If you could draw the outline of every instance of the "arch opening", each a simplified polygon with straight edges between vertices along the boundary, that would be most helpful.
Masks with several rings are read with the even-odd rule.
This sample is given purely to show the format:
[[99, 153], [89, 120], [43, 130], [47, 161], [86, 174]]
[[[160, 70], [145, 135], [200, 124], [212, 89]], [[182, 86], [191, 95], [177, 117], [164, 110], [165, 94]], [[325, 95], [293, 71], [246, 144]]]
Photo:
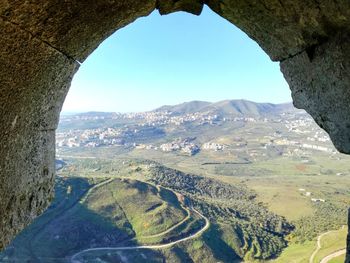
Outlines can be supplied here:
[[[161, 17], [156, 10], [149, 15], [118, 31], [103, 42], [84, 62], [79, 69], [73, 80], [71, 89], [63, 107], [63, 111], [73, 112], [92, 111], [106, 111], [129, 112], [152, 110], [163, 105], [171, 105], [193, 100], [212, 101], [218, 101], [230, 98], [244, 99], [259, 102], [283, 103], [291, 101], [290, 92], [276, 62], [272, 62], [259, 46], [240, 30], [214, 13], [209, 8], [205, 8], [199, 17], [182, 12]], [[250, 74], [249, 69], [254, 73]]]
[[[0, 203], [1, 207], [1, 233], [0, 248], [9, 242], [10, 238], [27, 224], [48, 205], [52, 190], [54, 174], [54, 131], [57, 125], [59, 112], [72, 77], [79, 65], [78, 61], [83, 61], [100, 42], [113, 32], [139, 17], [150, 13], [156, 8], [165, 13], [182, 10], [198, 14], [204, 2], [184, 0], [180, 1], [137, 1], [133, 3], [106, 1], [80, 3], [75, 1], [58, 4], [53, 1], [48, 1], [43, 4], [27, 2], [22, 3], [6, 1], [0, 5], [1, 41], [1, 63], [3, 67], [0, 78], [2, 84], [0, 101], [2, 127], [1, 138], [4, 144], [0, 151], [3, 158], [1, 165]], [[350, 148], [348, 111], [349, 59], [349, 3], [329, 3], [321, 5], [316, 2], [309, 3], [305, 9], [305, 3], [292, 1], [271, 3], [259, 2], [212, 1], [204, 1], [217, 13], [238, 26], [260, 45], [274, 61], [281, 61], [281, 68], [291, 88], [295, 105], [308, 111], [320, 126], [328, 132], [338, 150], [348, 153]]]
[[[277, 196], [286, 191], [290, 185], [291, 184], [295, 187], [294, 192], [289, 196], [288, 194], [288, 198], [289, 197], [300, 199], [295, 203], [291, 203], [292, 207], [293, 205], [299, 207], [301, 203], [305, 210], [299, 212], [301, 213], [297, 215], [292, 215], [286, 211], [283, 211], [283, 207], [278, 207], [285, 201], [283, 200], [278, 200], [278, 198], [276, 198], [277, 200], [268, 204], [270, 207], [265, 210], [265, 208], [263, 208], [260, 212], [264, 214], [266, 214], [261, 218], [265, 219], [266, 215], [268, 217], [270, 221], [270, 226], [264, 225], [268, 221], [264, 220], [266, 221], [263, 220], [259, 223], [258, 217], [251, 215], [248, 213], [251, 218], [256, 221], [256, 222], [249, 227], [260, 225], [260, 230], [258, 226], [256, 230], [258, 232], [256, 233], [252, 233], [254, 232], [253, 230], [250, 234], [252, 235], [244, 236], [246, 235], [241, 236], [240, 237], [238, 233], [247, 232], [248, 230], [240, 225], [243, 223], [238, 223], [236, 222], [232, 225], [227, 226], [227, 223], [224, 227], [222, 224], [218, 224], [214, 221], [213, 223], [213, 218], [210, 218], [211, 223], [213, 226], [207, 231], [213, 235], [219, 235], [220, 237], [219, 239], [214, 242], [221, 242], [221, 244], [227, 246], [225, 252], [217, 258], [215, 259], [228, 260], [228, 262], [232, 262], [233, 257], [234, 258], [238, 260], [242, 258], [250, 259], [248, 258], [250, 257], [258, 259], [261, 257], [262, 259], [269, 258], [276, 256], [276, 253], [280, 253], [283, 247], [284, 249], [285, 245], [286, 239], [286, 234], [291, 232], [291, 231], [293, 227], [291, 223], [290, 225], [291, 220], [295, 220], [299, 219], [299, 217], [303, 216], [308, 213], [312, 214], [310, 206], [311, 202], [315, 202], [322, 203], [323, 198], [310, 198], [310, 200], [308, 200], [310, 204], [306, 205], [299, 201], [306, 198], [305, 197], [306, 195], [307, 197], [310, 190], [311, 189], [306, 189], [309, 191], [303, 191], [299, 190], [304, 188], [301, 187], [309, 187], [309, 185], [312, 181], [309, 180], [309, 175], [310, 171], [306, 171], [310, 169], [305, 163], [311, 162], [315, 161], [305, 156], [299, 155], [297, 154], [293, 157], [298, 159], [293, 161], [295, 161], [296, 162], [292, 164], [294, 170], [302, 176], [299, 177], [303, 177], [302, 179], [298, 178], [291, 183], [291, 178], [289, 177], [285, 178], [282, 180], [278, 179], [280, 182], [273, 187], [272, 188], [270, 184], [272, 179], [276, 183], [276, 179], [272, 178], [268, 176], [264, 178], [264, 176], [263, 176], [259, 178], [255, 178], [257, 182], [250, 182], [250, 177], [255, 173], [263, 171], [259, 165], [263, 165], [261, 166], [267, 165], [267, 167], [269, 167], [271, 174], [268, 175], [274, 175], [281, 171], [277, 169], [271, 172], [272, 166], [274, 166], [282, 160], [279, 159], [275, 160], [269, 163], [264, 160], [261, 163], [261, 160], [257, 161], [259, 158], [255, 148], [254, 147], [248, 150], [249, 149], [243, 150], [247, 153], [243, 153], [244, 156], [238, 156], [240, 155], [236, 153], [234, 154], [233, 152], [227, 152], [223, 155], [219, 153], [224, 149], [219, 150], [217, 149], [216, 151], [208, 153], [202, 154], [199, 158], [201, 158], [205, 161], [200, 162], [196, 164], [196, 162], [189, 162], [185, 160], [183, 160], [179, 162], [178, 159], [176, 162], [177, 155], [175, 155], [175, 157], [170, 155], [166, 155], [166, 160], [164, 163], [164, 156], [165, 152], [161, 153], [161, 156], [155, 156], [155, 154], [156, 150], [151, 148], [152, 149], [146, 149], [148, 151], [147, 153], [143, 152], [147, 146], [147, 145], [143, 148], [142, 149], [143, 144], [140, 145], [136, 145], [134, 146], [136, 154], [132, 157], [136, 158], [136, 161], [134, 158], [132, 162], [136, 162], [136, 169], [140, 168], [141, 170], [146, 168], [142, 165], [150, 166], [154, 165], [158, 169], [169, 169], [167, 172], [172, 173], [175, 175], [179, 176], [178, 172], [179, 174], [180, 172], [180, 176], [182, 175], [180, 170], [184, 171], [184, 172], [196, 174], [198, 173], [202, 174], [204, 173], [208, 173], [208, 170], [210, 170], [209, 173], [209, 179], [206, 178], [208, 177], [203, 177], [207, 179], [203, 180], [208, 180], [210, 181], [206, 181], [207, 184], [214, 184], [219, 190], [221, 189], [225, 189], [228, 191], [232, 191], [235, 192], [239, 191], [243, 192], [243, 195], [247, 195], [247, 199], [246, 201], [249, 206], [252, 206], [258, 209], [258, 207], [253, 205], [257, 202], [266, 202], [270, 197], [268, 196], [270, 195], [265, 193], [267, 188], [272, 194]], [[103, 165], [96, 160], [95, 159], [91, 160], [91, 157], [96, 157], [95, 155], [93, 156], [88, 156], [82, 155], [84, 156], [79, 156], [79, 152], [77, 152], [74, 150], [71, 152], [67, 151], [69, 152], [60, 153], [64, 158], [64, 155], [72, 154], [73, 152], [73, 158], [76, 157], [76, 158], [87, 157], [87, 161], [86, 163], [82, 162], [75, 163], [73, 162], [69, 164], [69, 170], [72, 168], [81, 167], [85, 167], [82, 169], [87, 169], [88, 167], [89, 172], [98, 172], [101, 168], [104, 165], [108, 166], [106, 165], [112, 166], [111, 170], [107, 170], [103, 172], [105, 172], [111, 173], [109, 172], [115, 172], [116, 166], [122, 166], [124, 161], [120, 162], [116, 165], [117, 164], [109, 164], [103, 163]], [[57, 188], [59, 193], [61, 194], [65, 192], [66, 195], [68, 192], [75, 191], [76, 187], [78, 192], [79, 190], [81, 193], [84, 189], [84, 187], [90, 187], [90, 189], [97, 189], [92, 185], [96, 184], [97, 186], [102, 185], [101, 187], [103, 187], [105, 183], [106, 182], [100, 182], [99, 183], [98, 178], [96, 182], [92, 183], [88, 181], [86, 183], [83, 179], [83, 182], [79, 181], [82, 180], [79, 178], [80, 180], [74, 179], [67, 183], [63, 181], [60, 181], [60, 187], [62, 188]], [[243, 247], [242, 247], [238, 244], [236, 248], [234, 244], [232, 248], [228, 245], [232, 240], [226, 238], [225, 235], [228, 233], [233, 235], [231, 236], [235, 236], [240, 239], [257, 240], [261, 239], [263, 237], [267, 238], [268, 241], [264, 242], [263, 241], [261, 245], [254, 244], [254, 242], [249, 243], [248, 246], [252, 249], [242, 252]], [[213, 238], [209, 235], [203, 237], [205, 238], [198, 243], [193, 243], [193, 246], [200, 246], [202, 249], [204, 245], [207, 249], [209, 246], [209, 249], [213, 255], [213, 258], [218, 257], [216, 249], [214, 245], [210, 239]], [[203, 152], [207, 151], [205, 150], [210, 150], [213, 145], [216, 147], [224, 147], [225, 145], [226, 144], [218, 143], [211, 143], [210, 141], [220, 140], [221, 141], [230, 140], [229, 136], [223, 136], [219, 137], [208, 141], [208, 142], [199, 140], [202, 147], [203, 146]], [[327, 176], [327, 173], [331, 173], [334, 171], [329, 171], [328, 172], [326, 168], [319, 166], [320, 170], [318, 171], [323, 174], [322, 183], [319, 184], [323, 186], [323, 187], [329, 184], [329, 182], [325, 182], [328, 180], [332, 180], [332, 185], [334, 185], [337, 180], [337, 179], [332, 178], [331, 176]], [[234, 168], [234, 166], [235, 166], [240, 165], [245, 166], [249, 164], [250, 161], [249, 158], [253, 160], [253, 162], [255, 162], [259, 163], [257, 167], [253, 167], [251, 171], [250, 170], [248, 174], [242, 175], [242, 168], [238, 168], [238, 170], [237, 171], [237, 167]], [[271, 148], [281, 146], [282, 144], [282, 148], [287, 145], [283, 145], [283, 140], [284, 139], [277, 139], [281, 137], [278, 129], [274, 132], [278, 132], [275, 139], [280, 141], [274, 145], [268, 145], [268, 143], [261, 143], [265, 145], [260, 145], [265, 153], [266, 154], [267, 153], [266, 148], [262, 148], [265, 147], [269, 147], [271, 146]], [[243, 108], [252, 107], [258, 107], [255, 105], [250, 104], [250, 102], [243, 101], [239, 102], [245, 104], [243, 105], [244, 106], [235, 104], [236, 102], [230, 101], [231, 105], [233, 108], [237, 107], [238, 111], [242, 111]], [[253, 196], [249, 196], [250, 192], [245, 192], [244, 186], [243, 188], [239, 188], [238, 187], [231, 189], [230, 188], [230, 187], [234, 187], [232, 185], [240, 184], [240, 187], [242, 187], [242, 182], [246, 182], [243, 184], [247, 185], [245, 187], [248, 186], [248, 189], [253, 190], [255, 191], [255, 195], [257, 193], [259, 197]], [[130, 184], [137, 189], [134, 185], [137, 181], [139, 185], [143, 181], [141, 180], [140, 182], [140, 178], [134, 178], [132, 177], [127, 179], [124, 183], [128, 185], [129, 186], [126, 187], [130, 187], [129, 184]], [[262, 120], [261, 119], [260, 117], [251, 117], [250, 114], [249, 110], [243, 113], [243, 115], [246, 114], [248, 115], [244, 117], [248, 119], [247, 120], [243, 120], [244, 123], [245, 122], [249, 123], [249, 121], [256, 121], [255, 118]], [[242, 134], [242, 139], [246, 141], [249, 145], [254, 144], [254, 140], [258, 138], [258, 135], [254, 134], [253, 134], [252, 138], [246, 139]], [[83, 250], [73, 255], [77, 257], [83, 257], [81, 256], [88, 257], [92, 257], [89, 253], [95, 250], [93, 250], [87, 253]], [[237, 173], [241, 173], [239, 177], [240, 178], [229, 178], [232, 177], [232, 174], [228, 175], [224, 173], [226, 173], [229, 171], [226, 171], [232, 169]], [[51, 239], [55, 239], [57, 243], [60, 239], [60, 235], [61, 237], [63, 232], [62, 228], [61, 230], [55, 232], [55, 238], [52, 238], [52, 232], [51, 235]], [[191, 258], [192, 256], [193, 258], [192, 252], [187, 251], [182, 248], [178, 248], [179, 251], [177, 253], [187, 254], [187, 257]], [[236, 210], [234, 214], [236, 216], [240, 213], [244, 213], [234, 206], [230, 207], [226, 205], [224, 208], [229, 210], [231, 209]], [[156, 257], [154, 258], [160, 257], [161, 259], [162, 255], [160, 254], [153, 254], [151, 253], [144, 256], [149, 257]], [[150, 161], [145, 163], [145, 160], [140, 161], [139, 159], [144, 157], [145, 155], [151, 159]], [[219, 155], [215, 157], [220, 159], [220, 163], [213, 162], [212, 158], [216, 159], [213, 156], [218, 153]], [[205, 212], [205, 208], [201, 207], [201, 204], [195, 203], [196, 204], [192, 204], [192, 206], [194, 205], [198, 209], [202, 208]], [[265, 129], [268, 127], [265, 127], [270, 125], [265, 125], [265, 126], [258, 128], [260, 133]], [[50, 238], [48, 238], [49, 233], [44, 233], [44, 240], [50, 240]], [[303, 233], [300, 233], [300, 230], [298, 234], [298, 232], [296, 232], [296, 236], [299, 238], [303, 237]], [[334, 209], [334, 207], [326, 207], [327, 205], [325, 207], [321, 207], [327, 212], [329, 211], [326, 209]], [[218, 104], [213, 107], [225, 107], [225, 105], [222, 105], [222, 101], [221, 103], [216, 103]], [[343, 218], [345, 218], [344, 214], [345, 210], [344, 208], [337, 210], [342, 213], [343, 213]], [[276, 236], [267, 234], [270, 231], [275, 232], [276, 232]], [[296, 123], [301, 120], [297, 118], [294, 120], [289, 119], [287, 122], [292, 121], [296, 121]], [[343, 230], [339, 232], [339, 235], [344, 235], [345, 231], [344, 228]], [[168, 139], [165, 139], [163, 144], [159, 144], [159, 146], [164, 145], [168, 144], [166, 143]], [[267, 247], [273, 246], [271, 245], [276, 245], [273, 250], [271, 250]], [[170, 183], [166, 181], [162, 181], [164, 182], [159, 182], [157, 183], [162, 183], [166, 185]], [[249, 162], [247, 163], [239, 163], [243, 160], [248, 160]], [[317, 134], [320, 136], [316, 136], [322, 138], [325, 136], [320, 133], [319, 135], [317, 131]], [[219, 175], [223, 176], [218, 181], [216, 177]], [[251, 251], [255, 251], [256, 250], [261, 252], [257, 253], [261, 255], [258, 255]], [[297, 222], [301, 225], [297, 227], [302, 227], [304, 222]], [[136, 244], [132, 244], [129, 246], [137, 246], [141, 244], [137, 243]], [[342, 158], [344, 162], [346, 161], [346, 157], [339, 157], [337, 158]], [[280, 150], [276, 149], [278, 150], [274, 152], [273, 150], [271, 151], [273, 155]], [[191, 175], [194, 179], [192, 180], [197, 180], [197, 176], [196, 178], [195, 175]], [[65, 222], [68, 224], [64, 224], [65, 226], [69, 224], [68, 222], [68, 218], [67, 217]], [[51, 252], [47, 252], [48, 253], [44, 258], [48, 259], [48, 256]], [[229, 155], [227, 160], [226, 161], [224, 156], [228, 154]], [[194, 107], [199, 107], [200, 109], [200, 106], [197, 102]], [[226, 228], [231, 228], [235, 229], [233, 232]], [[208, 169], [208, 167], [214, 165], [215, 169], [210, 168]], [[163, 166], [163, 165], [172, 167], [173, 169], [168, 168]], [[98, 117], [98, 113], [97, 116], [92, 116], [92, 118], [100, 118]], [[229, 167], [228, 169], [224, 167], [228, 165], [229, 166], [233, 166], [233, 167]], [[95, 153], [98, 155], [102, 153], [99, 151]], [[116, 153], [114, 151], [112, 155], [108, 154], [107, 155], [107, 156], [111, 156]], [[244, 207], [240, 209], [249, 209], [249, 207]], [[278, 238], [279, 236], [285, 237], [279, 240]], [[302, 121], [304, 121], [309, 122], [309, 118]], [[295, 146], [296, 149], [301, 148], [299, 144], [296, 148]], [[198, 156], [200, 155], [195, 154], [195, 158], [198, 158]], [[312, 201], [312, 199], [318, 199], [318, 201]], [[56, 247], [51, 244], [50, 243], [50, 247]], [[242, 120], [237, 120], [237, 122], [241, 122], [243, 121]], [[107, 185], [113, 182], [107, 182], [106, 185]], [[83, 244], [87, 247], [90, 246], [87, 244]], [[200, 189], [200, 184], [196, 186]], [[92, 217], [98, 215], [88, 215]], [[287, 217], [287, 220], [283, 219], [283, 217]], [[322, 146], [320, 146], [321, 151], [323, 150]], [[312, 149], [313, 144], [310, 144], [311, 148]], [[270, 156], [268, 157], [271, 159], [274, 157]], [[231, 161], [234, 156], [234, 161], [233, 162]], [[244, 136], [246, 136], [245, 132], [243, 131]], [[236, 143], [243, 142], [241, 141], [237, 141]], [[126, 190], [120, 189], [121, 192]], [[150, 150], [154, 153], [150, 154]], [[325, 157], [321, 155], [321, 159]], [[178, 164], [174, 166], [174, 163], [178, 163]], [[201, 168], [201, 166], [205, 166], [205, 168]], [[75, 180], [79, 182], [71, 182]], [[194, 201], [190, 199], [189, 199], [192, 203]], [[219, 206], [219, 209], [223, 209], [223, 208]], [[79, 211], [82, 213], [86, 213], [86, 210], [85, 212]], [[267, 228], [268, 232], [264, 232]], [[263, 105], [264, 108], [268, 105]], [[35, 244], [34, 239], [31, 239]], [[269, 134], [270, 130], [269, 131], [265, 130], [269, 133], [266, 134]], [[327, 204], [329, 202], [328, 198], [327, 200]], [[62, 248], [60, 248], [61, 253], [62, 252]], [[136, 182], [134, 181], [129, 181], [132, 180], [136, 180]], [[229, 188], [229, 190], [226, 189], [225, 187]], [[317, 150], [318, 152], [318, 149], [314, 149], [312, 150]], [[244, 171], [247, 168], [243, 168]], [[104, 174], [102, 177], [106, 177]], [[115, 188], [117, 185], [119, 184], [115, 184]], [[146, 187], [143, 184], [142, 187]], [[313, 220], [311, 216], [310, 220]], [[100, 257], [104, 253], [101, 253]], [[204, 129], [202, 132], [205, 133]], [[207, 144], [208, 147], [204, 146]], [[209, 148], [207, 149], [204, 150], [204, 148]], [[238, 118], [239, 119], [240, 118], [236, 116], [236, 118]], [[198, 137], [198, 132], [196, 134]], [[205, 136], [203, 137], [207, 136], [209, 135], [203, 135]], [[263, 156], [261, 154], [260, 158]], [[179, 158], [184, 158], [183, 156]], [[235, 157], [240, 157], [238, 159]], [[98, 170], [94, 171], [92, 171], [96, 169]], [[346, 181], [343, 181], [343, 185], [344, 183]], [[205, 226], [204, 224], [203, 228], [203, 230]], [[32, 249], [34, 249], [35, 250], [36, 249], [32, 247]], [[260, 124], [261, 125], [265, 120]], [[287, 142], [285, 141], [284, 141], [285, 144]], [[21, 239], [21, 236], [18, 238]], [[88, 116], [85, 118], [89, 118]], [[310, 121], [310, 125], [312, 125], [311, 123]], [[188, 136], [186, 137], [190, 137], [192, 136]], [[333, 157], [331, 158], [335, 158], [337, 157]], [[99, 168], [95, 167], [99, 166]], [[63, 173], [67, 173], [66, 171]], [[67, 172], [70, 173], [72, 171]], [[57, 204], [57, 202], [53, 205]], [[188, 203], [187, 205], [190, 207]], [[52, 209], [50, 212], [52, 213]], [[276, 244], [276, 243], [273, 242], [277, 242], [277, 245]], [[222, 117], [223, 119], [223, 116], [219, 116]], [[316, 167], [315, 172], [317, 169]], [[86, 197], [84, 200], [87, 199]], [[216, 207], [214, 210], [217, 209]], [[125, 255], [121, 255], [124, 256], [125, 258]], [[196, 111], [193, 112], [196, 113]], [[72, 156], [69, 157], [72, 158]], [[155, 180], [154, 177], [153, 180]], [[268, 210], [271, 209], [271, 211]], [[244, 215], [247, 216], [247, 214]], [[36, 241], [40, 243], [41, 242]], [[248, 106], [246, 105], [249, 104]], [[233, 139], [232, 137], [231, 140]], [[264, 138], [259, 138], [262, 139]], [[102, 161], [103, 162], [106, 160]], [[150, 187], [152, 186], [147, 186]], [[73, 188], [74, 190], [71, 189]], [[316, 196], [319, 197], [321, 196]], [[318, 204], [321, 205], [323, 204]], [[199, 206], [200, 208], [197, 207]], [[201, 211], [203, 210], [198, 210]], [[35, 228], [35, 223], [34, 226]], [[196, 233], [195, 231], [194, 234]], [[114, 246], [116, 245], [115, 243]], [[82, 252], [84, 253], [79, 253]], [[120, 253], [115, 253], [118, 254]], [[283, 258], [282, 261], [284, 260]]]

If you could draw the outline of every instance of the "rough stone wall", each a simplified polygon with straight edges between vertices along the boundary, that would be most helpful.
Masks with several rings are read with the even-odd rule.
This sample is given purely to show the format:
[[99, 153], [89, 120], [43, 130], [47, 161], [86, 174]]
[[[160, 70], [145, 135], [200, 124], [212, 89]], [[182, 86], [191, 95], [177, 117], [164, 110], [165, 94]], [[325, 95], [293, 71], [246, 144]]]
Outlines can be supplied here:
[[213, 10], [226, 19], [237, 26], [260, 45], [270, 57], [273, 61], [281, 61], [294, 56], [299, 53], [313, 46], [318, 45], [334, 37], [337, 32], [350, 29], [350, 1], [346, 0], [341, 0], [337, 1], [333, 0], [231, 0], [208, 0], [207, 3]]
[[139, 17], [147, 15], [157, 8], [162, 15], [182, 10], [199, 15], [205, 3], [212, 8], [215, 12], [240, 28], [261, 46], [273, 61], [281, 61], [281, 69], [291, 88], [295, 106], [306, 109], [330, 135], [336, 147], [342, 152], [350, 153], [350, 127], [349, 90], [349, 58], [350, 0], [344, 0], [156, 0], [136, 0], [132, 1], [120, 0], [26, 0], [1, 0], [0, 5], [0, 95], [0, 182], [0, 249], [6, 245], [13, 236], [46, 208], [52, 196], [54, 172], [54, 136], [60, 110], [69, 87], [71, 79], [81, 62], [106, 38], [120, 28], [130, 23]]
[[0, 19], [0, 63], [1, 67], [0, 74], [0, 140], [1, 144], [0, 151], [0, 248], [7, 244], [14, 235], [29, 223], [46, 208], [52, 198], [55, 170], [54, 162], [55, 152], [55, 131], [62, 103], [69, 86], [70, 79], [78, 66], [76, 62], [61, 54], [51, 47], [40, 41], [27, 32], [10, 23]]
[[281, 69], [292, 91], [292, 95], [294, 104], [297, 108], [302, 108], [311, 114], [320, 127], [326, 130], [330, 136], [336, 148], [340, 151], [344, 153], [350, 154], [350, 53], [350, 32], [340, 32], [330, 40], [316, 47], [312, 50], [303, 52], [291, 58], [281, 62]]
[[134, 0], [130, 1], [124, 0], [74, 0], [70, 1], [58, 0], [0, 0], [0, 17], [31, 33], [35, 37], [47, 43], [64, 54], [81, 62], [107, 37], [117, 30], [131, 23], [137, 18], [150, 14], [155, 8], [156, 4], [156, 0]]
[[139, 7], [135, 1], [16, 1], [0, 1], [0, 143], [0, 219], [0, 250], [6, 246], [15, 235], [46, 209], [52, 199], [55, 173], [55, 134], [62, 105], [69, 88], [71, 80], [79, 65], [79, 60], [83, 61], [103, 40], [117, 29], [131, 22], [138, 17], [149, 14], [155, 7], [155, 1], [139, 1]]

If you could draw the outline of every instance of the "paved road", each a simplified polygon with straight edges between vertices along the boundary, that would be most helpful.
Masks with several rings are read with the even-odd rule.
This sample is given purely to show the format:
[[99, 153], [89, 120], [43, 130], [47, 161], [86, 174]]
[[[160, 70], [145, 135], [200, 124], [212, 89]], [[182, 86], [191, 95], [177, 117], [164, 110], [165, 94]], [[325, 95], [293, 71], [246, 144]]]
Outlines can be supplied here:
[[145, 245], [135, 246], [113, 247], [102, 247], [86, 249], [79, 252], [75, 254], [71, 257], [71, 263], [83, 263], [77, 259], [79, 256], [87, 252], [96, 251], [104, 251], [102, 250], [110, 251], [127, 250], [148, 249], [158, 249], [167, 248], [175, 245], [182, 242], [199, 237], [201, 234], [209, 228], [210, 224], [209, 220], [203, 215], [198, 211], [192, 207], [189, 209], [196, 213], [206, 221], [205, 226], [195, 233], [181, 239], [164, 244], [156, 245]]
[[337, 251], [323, 258], [320, 262], [321, 263], [327, 263], [332, 259], [342, 255], [346, 253], [346, 249], [342, 249], [342, 250]]

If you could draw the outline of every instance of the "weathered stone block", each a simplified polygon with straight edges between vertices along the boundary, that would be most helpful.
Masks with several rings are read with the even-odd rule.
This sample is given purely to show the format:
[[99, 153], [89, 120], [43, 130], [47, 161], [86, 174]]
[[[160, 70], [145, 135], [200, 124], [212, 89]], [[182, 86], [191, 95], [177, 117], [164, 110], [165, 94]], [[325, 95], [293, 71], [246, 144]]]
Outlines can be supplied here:
[[15, 25], [0, 19], [0, 63], [1, 67], [0, 76], [0, 140], [1, 144], [0, 155], [0, 249], [4, 247], [17, 232], [21, 230], [48, 206], [53, 193], [54, 178], [55, 170], [54, 164], [55, 152], [55, 133], [62, 104], [69, 87], [71, 78], [78, 67], [78, 63], [62, 54]]
[[336, 148], [341, 152], [350, 154], [350, 39], [349, 32], [340, 32], [331, 39], [320, 46], [314, 46], [299, 54], [280, 63], [281, 69], [291, 89], [294, 105], [298, 108], [305, 109], [313, 117], [320, 127], [326, 130], [329, 134]]

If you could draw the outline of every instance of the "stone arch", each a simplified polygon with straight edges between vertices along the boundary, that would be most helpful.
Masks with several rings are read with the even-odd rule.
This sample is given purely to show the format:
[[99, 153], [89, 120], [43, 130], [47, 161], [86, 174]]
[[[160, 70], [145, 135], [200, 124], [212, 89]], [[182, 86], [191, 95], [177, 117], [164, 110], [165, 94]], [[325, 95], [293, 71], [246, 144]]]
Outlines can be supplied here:
[[314, 118], [319, 125], [329, 133], [335, 145], [341, 152], [350, 153], [350, 111], [349, 106], [350, 96], [350, 38], [349, 34], [350, 22], [350, 2], [346, 0], [335, 1], [299, 0], [139, 0], [132, 1], [119, 0], [88, 0], [84, 1], [40, 0], [19, 1], [3, 0], [0, 4], [0, 95], [0, 136], [1, 142], [0, 157], [0, 249], [7, 245], [14, 235], [28, 224], [47, 207], [52, 197], [54, 180], [55, 132], [59, 114], [73, 75], [89, 54], [106, 38], [118, 29], [127, 25], [139, 17], [148, 15], [157, 8], [162, 15], [177, 11], [184, 11], [199, 15], [204, 4], [208, 5], [212, 10], [240, 28], [259, 44], [272, 60], [281, 62], [281, 69], [292, 91], [294, 103], [297, 107], [306, 109]]

